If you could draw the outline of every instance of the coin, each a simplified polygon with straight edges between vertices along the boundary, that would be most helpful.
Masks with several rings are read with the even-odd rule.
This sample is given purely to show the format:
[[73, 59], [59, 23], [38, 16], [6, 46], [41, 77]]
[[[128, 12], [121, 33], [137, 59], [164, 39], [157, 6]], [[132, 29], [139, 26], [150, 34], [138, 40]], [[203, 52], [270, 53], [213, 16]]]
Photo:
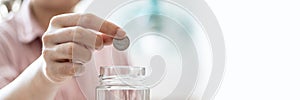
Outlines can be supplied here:
[[118, 39], [114, 38], [113, 40], [113, 44], [114, 48], [115, 48], [120, 51], [124, 51], [125, 50], [129, 47], [130, 43], [130, 41], [128, 37], [126, 35], [126, 37], [122, 39]]

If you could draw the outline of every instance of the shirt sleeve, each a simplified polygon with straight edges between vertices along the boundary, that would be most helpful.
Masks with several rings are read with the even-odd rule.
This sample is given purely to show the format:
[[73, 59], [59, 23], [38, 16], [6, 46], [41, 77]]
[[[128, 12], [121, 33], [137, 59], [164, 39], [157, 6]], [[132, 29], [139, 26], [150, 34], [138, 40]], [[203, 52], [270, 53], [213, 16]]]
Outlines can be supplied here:
[[3, 32], [0, 32], [0, 89], [7, 85], [8, 84], [15, 79], [18, 75], [18, 71], [17, 71], [16, 67], [12, 67], [14, 66], [11, 60], [9, 55], [10, 53], [9, 47], [5, 37], [3, 34]]

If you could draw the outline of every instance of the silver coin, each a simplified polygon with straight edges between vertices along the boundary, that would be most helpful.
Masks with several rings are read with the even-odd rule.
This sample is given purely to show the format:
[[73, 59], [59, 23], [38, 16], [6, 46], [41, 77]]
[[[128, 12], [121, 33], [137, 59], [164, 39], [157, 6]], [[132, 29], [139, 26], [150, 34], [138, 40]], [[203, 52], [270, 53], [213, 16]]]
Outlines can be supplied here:
[[114, 48], [115, 48], [120, 51], [124, 51], [125, 50], [129, 47], [130, 43], [130, 41], [128, 37], [126, 35], [126, 37], [122, 39], [118, 39], [114, 38], [113, 40], [113, 44]]

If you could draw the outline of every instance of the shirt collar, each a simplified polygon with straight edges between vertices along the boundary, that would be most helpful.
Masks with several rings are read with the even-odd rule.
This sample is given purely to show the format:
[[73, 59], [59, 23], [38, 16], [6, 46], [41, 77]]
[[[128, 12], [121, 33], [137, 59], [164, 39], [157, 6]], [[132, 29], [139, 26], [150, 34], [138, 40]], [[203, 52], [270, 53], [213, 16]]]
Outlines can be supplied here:
[[45, 32], [37, 22], [33, 15], [31, 10], [30, 7], [30, 0], [24, 0], [22, 5], [19, 11], [15, 14], [16, 22], [15, 24], [17, 25], [16, 29], [18, 38], [19, 41], [25, 43], [29, 43], [33, 41], [37, 38], [40, 37], [38, 38], [42, 37], [43, 33]]

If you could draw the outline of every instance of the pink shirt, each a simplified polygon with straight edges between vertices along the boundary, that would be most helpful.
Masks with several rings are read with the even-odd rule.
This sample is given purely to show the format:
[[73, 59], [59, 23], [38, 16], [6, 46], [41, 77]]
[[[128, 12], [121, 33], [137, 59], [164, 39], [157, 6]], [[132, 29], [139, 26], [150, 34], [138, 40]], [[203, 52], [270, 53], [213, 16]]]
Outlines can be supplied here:
[[[3, 22], [1, 22], [0, 27], [0, 88], [4, 87], [16, 78], [20, 74], [33, 62], [40, 56], [42, 47], [40, 39], [44, 32], [38, 24], [32, 15], [29, 6], [29, 0], [25, 0], [20, 11], [14, 14], [8, 19]], [[96, 54], [94, 59], [97, 59], [97, 61], [92, 61], [86, 65], [85, 73], [81, 76], [72, 79], [67, 82], [61, 87], [56, 96], [56, 100], [80, 100], [85, 99], [94, 100], [95, 94], [95, 88], [98, 82], [97, 74], [98, 70], [96, 66], [105, 66], [112, 65], [112, 60], [111, 62], [112, 57], [110, 56], [111, 52], [111, 46], [105, 48]]]

